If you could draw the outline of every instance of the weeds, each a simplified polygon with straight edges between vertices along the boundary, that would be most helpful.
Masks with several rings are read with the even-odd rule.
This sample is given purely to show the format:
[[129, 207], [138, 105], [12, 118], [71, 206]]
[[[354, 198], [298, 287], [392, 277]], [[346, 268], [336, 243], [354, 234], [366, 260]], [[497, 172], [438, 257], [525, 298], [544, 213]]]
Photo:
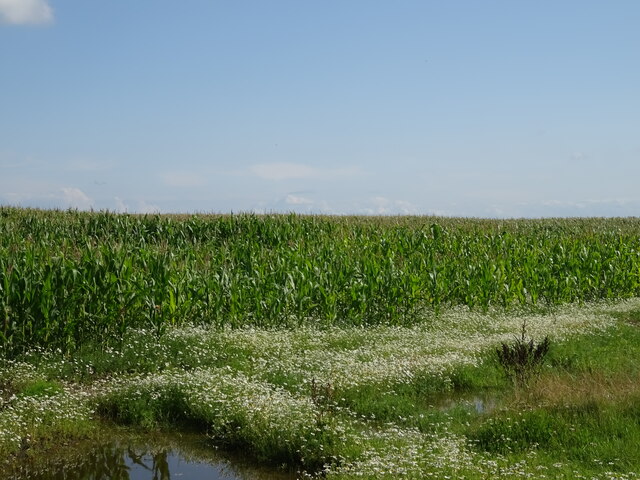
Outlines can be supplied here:
[[[73, 356], [41, 351], [27, 358], [33, 365], [8, 360], [0, 371], [0, 378], [11, 391], [0, 410], [0, 464], [20, 452], [22, 439], [31, 437], [29, 455], [37, 455], [42, 441], [89, 430], [86, 423], [97, 415], [138, 427], [197, 428], [220, 448], [233, 449], [276, 466], [285, 463], [329, 479], [366, 478], [606, 478], [635, 478], [624, 473], [637, 470], [638, 413], [637, 390], [627, 366], [638, 364], [640, 333], [636, 327], [618, 322], [596, 305], [561, 307], [552, 318], [542, 315], [484, 315], [464, 309], [446, 311], [421, 326], [401, 327], [392, 326], [337, 328], [256, 329], [173, 328], [158, 338], [153, 329], [127, 331], [121, 348], [84, 347]], [[504, 389], [497, 362], [477, 363], [492, 354], [508, 332], [520, 333], [524, 317], [528, 334], [553, 339], [552, 358], [575, 357], [574, 366], [586, 373], [603, 364], [606, 373], [592, 379], [608, 378], [597, 395], [579, 394], [562, 398], [542, 398], [540, 394], [561, 371], [545, 371], [513, 408], [510, 389], [500, 392], [499, 404], [489, 412], [481, 412], [463, 403], [443, 407], [442, 396], [458, 397], [457, 387], [467, 389], [463, 398], [472, 398], [491, 388]], [[592, 345], [610, 363], [594, 362]], [[625, 372], [625, 385], [611, 378], [611, 372]], [[575, 370], [566, 375], [567, 389]], [[83, 375], [91, 366], [97, 374]], [[626, 303], [637, 308], [638, 299]], [[618, 395], [609, 395], [618, 386]]]
[[310, 397], [317, 410], [316, 423], [320, 426], [324, 424], [326, 417], [334, 411], [336, 405], [335, 390], [333, 383], [329, 382], [318, 382], [315, 377], [311, 379], [310, 388]]
[[539, 372], [549, 351], [550, 345], [550, 340], [547, 335], [540, 343], [535, 343], [532, 338], [527, 339], [526, 328], [526, 320], [522, 322], [521, 336], [516, 338], [514, 343], [508, 344], [503, 342], [500, 347], [496, 349], [497, 359], [508, 379], [513, 382], [516, 387], [522, 388], [528, 386], [530, 379]]

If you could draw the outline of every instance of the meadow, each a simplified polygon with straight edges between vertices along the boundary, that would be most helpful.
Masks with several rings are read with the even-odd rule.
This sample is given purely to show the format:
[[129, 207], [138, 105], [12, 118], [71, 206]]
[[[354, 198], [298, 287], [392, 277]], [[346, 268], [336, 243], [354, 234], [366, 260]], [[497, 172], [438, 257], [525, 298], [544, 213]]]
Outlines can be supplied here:
[[[95, 435], [104, 419], [138, 429], [196, 428], [220, 448], [249, 452], [256, 460], [280, 468], [297, 470], [300, 477], [362, 478], [639, 478], [640, 462], [640, 219], [601, 219], [491, 220], [424, 217], [337, 217], [278, 215], [135, 216], [105, 212], [45, 211], [0, 207], [0, 456], [11, 470], [27, 459], [37, 462], [60, 437], [74, 443]], [[524, 326], [530, 339], [550, 338], [551, 348], [543, 366], [526, 386], [511, 383], [496, 359], [496, 348], [511, 342]]]

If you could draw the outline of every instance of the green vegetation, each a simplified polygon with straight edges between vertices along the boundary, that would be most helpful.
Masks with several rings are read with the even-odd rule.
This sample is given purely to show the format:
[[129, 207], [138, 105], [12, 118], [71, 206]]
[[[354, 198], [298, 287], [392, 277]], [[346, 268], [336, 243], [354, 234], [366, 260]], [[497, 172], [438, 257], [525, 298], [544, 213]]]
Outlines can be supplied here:
[[[44, 452], [48, 442], [96, 436], [100, 418], [146, 430], [189, 427], [208, 435], [217, 446], [245, 451], [266, 464], [298, 468], [301, 476], [336, 478], [638, 478], [640, 437], [640, 219], [504, 221], [427, 218], [343, 218], [283, 216], [135, 216], [104, 213], [50, 212], [0, 208], [0, 312], [3, 330], [0, 363], [0, 456], [8, 466]], [[524, 382], [515, 385], [505, 375], [495, 350], [521, 337], [523, 348], [546, 345]]]
[[526, 387], [533, 376], [537, 375], [544, 362], [545, 358], [548, 353], [550, 346], [549, 338], [545, 337], [541, 342], [536, 344], [532, 338], [527, 339], [526, 330], [526, 320], [522, 326], [521, 335], [511, 343], [503, 342], [496, 352], [498, 360], [508, 378], [519, 388]]
[[305, 323], [332, 325], [408, 324], [426, 312], [458, 304], [481, 309], [555, 305], [570, 302], [632, 297], [640, 294], [640, 219], [589, 220], [499, 221], [425, 218], [349, 218], [239, 215], [235, 216], [138, 216], [95, 213], [34, 211], [0, 207], [0, 344], [11, 353], [38, 345], [70, 351], [90, 341], [117, 342], [128, 328], [153, 329], [160, 333], [170, 326], [197, 323], [217, 326], [293, 327]]

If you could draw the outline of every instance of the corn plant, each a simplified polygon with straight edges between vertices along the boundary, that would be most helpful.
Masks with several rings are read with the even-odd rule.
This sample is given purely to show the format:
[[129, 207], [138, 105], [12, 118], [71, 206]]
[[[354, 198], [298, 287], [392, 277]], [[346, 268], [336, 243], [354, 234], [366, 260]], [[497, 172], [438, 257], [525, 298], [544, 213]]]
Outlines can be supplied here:
[[168, 328], [185, 323], [238, 327], [249, 325], [264, 327], [293, 326], [305, 323], [332, 325], [408, 324], [449, 306], [464, 305], [479, 310], [548, 307], [562, 303], [637, 296], [640, 292], [640, 219], [479, 220], [426, 217], [339, 217], [280, 215], [126, 215], [107, 212], [43, 211], [0, 206], [0, 347], [15, 354], [36, 345], [72, 350], [86, 343], [118, 343], [128, 328], [152, 329], [160, 335]]

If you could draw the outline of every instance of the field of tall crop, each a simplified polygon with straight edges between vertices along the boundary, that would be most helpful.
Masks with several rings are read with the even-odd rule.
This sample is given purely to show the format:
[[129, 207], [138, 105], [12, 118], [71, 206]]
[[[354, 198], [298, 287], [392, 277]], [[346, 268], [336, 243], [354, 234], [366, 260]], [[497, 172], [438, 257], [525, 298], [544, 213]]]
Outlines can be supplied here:
[[[20, 480], [40, 468], [47, 472], [47, 452], [100, 435], [106, 420], [138, 430], [195, 428], [220, 449], [238, 450], [271, 467], [289, 469], [302, 478], [442, 478], [485, 479], [489, 478], [640, 479], [640, 243], [640, 219], [485, 220], [425, 217], [333, 217], [285, 215], [244, 215], [138, 216], [104, 212], [44, 211], [0, 207], [0, 470]], [[495, 353], [522, 334], [535, 345], [548, 338], [549, 353], [525, 384], [512, 381]]]
[[558, 304], [610, 298], [627, 298], [640, 295], [640, 219], [511, 220], [497, 221], [419, 217], [334, 218], [317, 216], [239, 215], [211, 216], [147, 216], [32, 210], [0, 207], [0, 343], [7, 352], [18, 352], [36, 345], [72, 350], [91, 341], [116, 341], [130, 328], [151, 329], [161, 333], [170, 326], [194, 323], [215, 326], [293, 327], [303, 325], [405, 325], [414, 323], [427, 313], [460, 304], [484, 311], [491, 309], [544, 308]]

